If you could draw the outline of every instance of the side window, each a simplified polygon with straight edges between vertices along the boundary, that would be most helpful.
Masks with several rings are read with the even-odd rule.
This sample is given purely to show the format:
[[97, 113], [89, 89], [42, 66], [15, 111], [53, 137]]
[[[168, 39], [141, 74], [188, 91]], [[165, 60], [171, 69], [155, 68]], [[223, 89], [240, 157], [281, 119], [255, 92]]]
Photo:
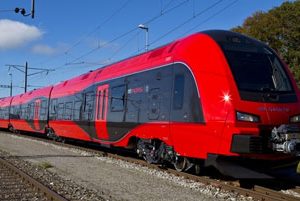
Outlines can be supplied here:
[[3, 115], [4, 119], [9, 119], [9, 115], [10, 111], [9, 108], [7, 108], [4, 110], [4, 114]]
[[89, 92], [85, 94], [84, 104], [83, 113], [83, 120], [92, 120], [93, 118], [93, 108], [95, 97], [93, 92]]
[[29, 120], [30, 118], [30, 103], [28, 103], [26, 107], [26, 119]]
[[56, 119], [57, 111], [57, 99], [52, 99], [50, 103], [50, 114], [49, 115], [51, 120], [55, 120]]
[[34, 118], [35, 118], [39, 119], [40, 105], [40, 100], [37, 100], [37, 102], [35, 102], [35, 107], [34, 112], [35, 110]]
[[112, 88], [111, 97], [111, 110], [112, 112], [123, 111], [125, 106], [126, 101], [125, 98], [125, 89], [126, 89], [125, 85], [120, 85], [122, 86], [119, 86]]
[[4, 112], [5, 114], [5, 109], [4, 108], [0, 108], [0, 119], [5, 119], [5, 117]]
[[59, 103], [57, 109], [57, 119], [58, 119], [62, 120], [63, 118], [64, 107], [64, 103]]
[[148, 100], [149, 101], [148, 106], [148, 119], [151, 120], [157, 120], [159, 117], [161, 111], [160, 110], [161, 101], [160, 92], [160, 88], [152, 88], [149, 93]]
[[173, 109], [178, 110], [182, 109], [183, 105], [184, 95], [184, 85], [185, 79], [183, 74], [178, 74], [180, 75], [176, 75], [174, 81], [173, 101]]
[[57, 107], [56, 109], [57, 105], [57, 99], [52, 99], [51, 102], [50, 108], [51, 114], [56, 114], [57, 112]]
[[12, 119], [14, 119], [13, 110], [14, 110], [14, 106], [11, 106], [10, 111], [9, 117]]
[[15, 119], [20, 119], [20, 105], [14, 107], [14, 111]]
[[65, 105], [65, 110], [64, 119], [67, 120], [71, 120], [72, 118], [72, 107], [73, 103], [71, 102], [67, 102]]
[[26, 104], [22, 104], [21, 107], [21, 119], [27, 119], [27, 114], [26, 109], [27, 105]]
[[44, 99], [41, 103], [40, 113], [41, 119], [45, 119], [45, 118], [47, 111], [47, 101], [45, 100]]
[[80, 115], [82, 102], [80, 101], [75, 101], [74, 106], [73, 115], [73, 119], [76, 120], [80, 120]]
[[29, 119], [32, 120], [33, 120], [34, 116], [34, 103], [30, 103], [29, 106]]

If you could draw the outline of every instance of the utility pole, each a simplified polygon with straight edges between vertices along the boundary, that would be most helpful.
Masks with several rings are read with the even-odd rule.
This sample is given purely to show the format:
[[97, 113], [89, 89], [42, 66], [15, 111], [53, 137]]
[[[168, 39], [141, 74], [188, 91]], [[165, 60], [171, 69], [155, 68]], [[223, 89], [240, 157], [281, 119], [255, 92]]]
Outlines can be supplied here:
[[28, 64], [26, 60], [25, 67], [25, 73], [24, 71], [25, 75], [24, 87], [24, 91], [26, 94], [27, 90], [27, 85], [28, 71]]
[[12, 97], [12, 87], [13, 89], [12, 82], [12, 73], [9, 73], [10, 77], [10, 97]]
[[[45, 72], [48, 74], [49, 72], [54, 71], [56, 70], [52, 69], [48, 69], [36, 68], [32, 68], [28, 67], [28, 62], [26, 62], [25, 65], [6, 64], [5, 66], [9, 67], [9, 71], [12, 67], [13, 68], [23, 73], [24, 73], [24, 90], [25, 94], [27, 92], [28, 82], [28, 77], [34, 75], [39, 74]], [[28, 72], [29, 70], [33, 70], [37, 72], [35, 72], [30, 74]]]

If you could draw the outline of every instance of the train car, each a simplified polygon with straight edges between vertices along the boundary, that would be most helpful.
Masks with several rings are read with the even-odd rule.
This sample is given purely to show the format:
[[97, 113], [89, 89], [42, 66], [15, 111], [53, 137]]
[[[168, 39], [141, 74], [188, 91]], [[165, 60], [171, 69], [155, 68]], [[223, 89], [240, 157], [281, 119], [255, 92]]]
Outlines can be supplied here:
[[263, 43], [243, 35], [227, 31], [214, 30], [197, 33], [156, 49], [88, 73], [54, 86], [51, 95], [49, 119], [49, 129], [53, 135], [97, 142], [109, 146], [117, 146], [133, 148], [150, 163], [159, 163], [163, 161], [168, 161], [174, 164], [175, 168], [180, 171], [186, 170], [196, 161], [203, 161], [218, 157], [253, 159], [272, 161], [283, 161], [289, 159], [295, 159], [300, 152], [300, 94], [295, 81], [286, 65], [276, 54], [273, 50]]
[[52, 86], [49, 87], [47, 87], [31, 91], [24, 94], [21, 94], [14, 97], [11, 103], [10, 114], [10, 130], [16, 130], [41, 133], [46, 133], [46, 128], [48, 128], [48, 111], [50, 94], [52, 89]]
[[9, 112], [10, 106], [12, 99], [12, 97], [7, 97], [5, 98], [1, 98], [0, 101], [0, 128], [2, 128], [7, 129], [9, 126], [10, 121], [9, 120]]
[[59, 84], [54, 86], [51, 94], [51, 98], [49, 112], [49, 131], [48, 135], [54, 138], [62, 137], [65, 138], [72, 138], [81, 140], [90, 141], [93, 139], [93, 132], [89, 132], [93, 127], [93, 121], [94, 115], [93, 115], [95, 99], [95, 92], [85, 90], [93, 85], [94, 77], [95, 72], [90, 72], [85, 74], [63, 82]]

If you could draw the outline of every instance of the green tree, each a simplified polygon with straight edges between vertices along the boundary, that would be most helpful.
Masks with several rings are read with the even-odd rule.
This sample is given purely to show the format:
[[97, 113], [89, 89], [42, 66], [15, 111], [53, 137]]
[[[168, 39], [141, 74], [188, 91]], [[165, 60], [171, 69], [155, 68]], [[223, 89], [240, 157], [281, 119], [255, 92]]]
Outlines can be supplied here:
[[274, 8], [266, 12], [259, 11], [255, 13], [244, 21], [243, 25], [233, 28], [232, 27], [232, 31], [242, 33], [255, 38], [264, 42], [267, 44], [279, 53], [283, 59], [289, 66], [296, 79], [299, 87], [300, 85], [300, 0], [285, 2], [280, 6]]

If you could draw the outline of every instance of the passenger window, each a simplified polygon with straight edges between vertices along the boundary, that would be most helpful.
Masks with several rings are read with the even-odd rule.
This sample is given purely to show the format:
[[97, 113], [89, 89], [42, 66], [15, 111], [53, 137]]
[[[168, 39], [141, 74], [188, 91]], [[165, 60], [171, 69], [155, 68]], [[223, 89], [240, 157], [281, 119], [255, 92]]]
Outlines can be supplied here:
[[182, 109], [183, 105], [184, 95], [184, 81], [185, 81], [183, 73], [175, 76], [174, 84], [173, 101], [173, 109], [178, 110]]
[[123, 111], [125, 106], [125, 85], [123, 85], [116, 87], [112, 88], [111, 99], [111, 110], [112, 112]]
[[80, 101], [76, 101], [74, 104], [74, 110], [73, 119], [76, 120], [80, 120], [80, 115], [82, 102]]
[[47, 101], [45, 100], [44, 99], [41, 103], [40, 114], [42, 118], [43, 120], [45, 115], [46, 115], [47, 109]]
[[27, 119], [26, 108], [27, 107], [26, 104], [22, 104], [24, 105], [21, 105], [21, 114], [20, 118], [23, 119]]
[[149, 100], [148, 109], [148, 119], [151, 120], [158, 120], [158, 119], [160, 115], [160, 88], [152, 88], [151, 90], [150, 88], [149, 97], [148, 95]]
[[57, 113], [57, 119], [58, 119], [62, 120], [63, 118], [64, 107], [64, 103], [60, 103], [58, 104]]
[[64, 119], [67, 120], [71, 120], [72, 118], [72, 107], [73, 103], [71, 102], [67, 102], [65, 105], [65, 110]]
[[51, 99], [51, 114], [55, 114], [56, 112], [57, 103], [57, 99], [53, 99], [52, 101]]
[[30, 103], [29, 106], [29, 110], [28, 108], [29, 112], [29, 120], [33, 120], [34, 118], [34, 103]]
[[85, 98], [84, 102], [85, 100], [83, 111], [83, 117], [82, 115], [83, 120], [89, 120], [89, 121], [93, 119], [93, 112], [94, 102], [95, 96], [93, 92], [89, 92], [85, 94]]

